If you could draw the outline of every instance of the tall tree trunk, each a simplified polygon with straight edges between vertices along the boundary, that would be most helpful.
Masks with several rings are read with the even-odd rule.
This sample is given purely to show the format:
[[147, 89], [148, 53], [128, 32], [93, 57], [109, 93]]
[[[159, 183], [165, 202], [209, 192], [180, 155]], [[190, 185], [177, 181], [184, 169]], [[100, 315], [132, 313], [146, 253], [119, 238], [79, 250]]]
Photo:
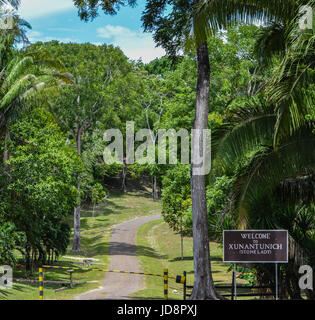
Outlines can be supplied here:
[[[74, 209], [74, 234], [72, 251], [76, 252], [80, 252], [81, 251], [80, 238], [80, 210], [81, 206], [80, 191], [80, 178], [79, 176], [77, 177], [78, 181], [78, 188], [77, 186], [78, 192], [78, 205], [79, 206]], [[81, 140], [82, 130], [77, 125], [76, 144], [77, 153], [81, 156]]]
[[10, 132], [7, 126], [5, 129], [5, 135], [4, 146], [3, 161], [4, 165], [9, 159], [8, 142], [8, 141], [10, 138]]
[[[192, 214], [193, 220], [193, 244], [194, 266], [194, 287], [190, 300], [221, 299], [217, 293], [214, 286], [211, 270], [207, 212], [206, 201], [205, 175], [193, 175], [194, 164], [192, 162], [191, 177]], [[210, 67], [207, 43], [205, 42], [196, 49], [197, 58], [198, 76], [196, 95], [196, 105], [194, 129], [202, 133], [204, 129], [207, 129], [209, 106]], [[203, 134], [196, 135], [192, 142], [192, 155], [200, 154], [203, 143]]]
[[122, 189], [124, 193], [127, 193], [127, 189], [126, 182], [127, 171], [126, 164], [124, 164], [124, 166], [122, 170], [122, 185], [121, 189]]
[[31, 262], [31, 268], [30, 275], [33, 275], [34, 267], [34, 252], [32, 249]]
[[[81, 251], [80, 240], [80, 207], [81, 209], [80, 202], [80, 194], [78, 196], [78, 201], [79, 205], [74, 210], [74, 234], [72, 251], [76, 252], [80, 252]], [[80, 184], [78, 184], [78, 191], [80, 192]]]
[[30, 257], [31, 259], [30, 254], [30, 250], [31, 250], [29, 246], [26, 246], [25, 251], [25, 275], [27, 278], [28, 270], [30, 270], [30, 264], [31, 266]]
[[159, 196], [158, 197], [157, 182], [157, 178], [155, 174], [152, 179], [153, 180], [152, 183], [152, 195], [154, 200], [158, 200]]
[[95, 209], [96, 203], [97, 202], [93, 201], [93, 207], [92, 216], [94, 219]]

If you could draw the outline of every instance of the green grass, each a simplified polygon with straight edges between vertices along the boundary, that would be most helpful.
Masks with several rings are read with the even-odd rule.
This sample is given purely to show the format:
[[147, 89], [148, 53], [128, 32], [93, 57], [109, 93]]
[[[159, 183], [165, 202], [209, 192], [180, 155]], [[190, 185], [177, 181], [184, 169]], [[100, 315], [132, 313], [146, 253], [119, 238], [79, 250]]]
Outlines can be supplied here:
[[[70, 243], [68, 253], [64, 256], [87, 257], [99, 259], [100, 266], [93, 266], [97, 268], [106, 269], [109, 262], [108, 251], [111, 232], [113, 227], [118, 224], [138, 217], [156, 214], [160, 213], [160, 202], [152, 201], [150, 194], [138, 193], [112, 193], [105, 203], [97, 207], [93, 213], [92, 209], [81, 210], [81, 239], [82, 255], [71, 254], [72, 243]], [[184, 237], [184, 261], [180, 257], [180, 236], [172, 231], [163, 220], [158, 220], [147, 223], [140, 228], [137, 234], [137, 253], [140, 259], [143, 271], [148, 273], [163, 274], [163, 269], [168, 267], [170, 276], [182, 275], [184, 270], [187, 272], [187, 285], [193, 285], [193, 261], [192, 238]], [[98, 288], [105, 272], [91, 271], [76, 271], [73, 275], [74, 282], [86, 282], [82, 285], [78, 285], [73, 289], [56, 292], [54, 290], [62, 286], [45, 284], [44, 293], [44, 298], [48, 300], [64, 300], [71, 299], [80, 294]], [[212, 271], [215, 284], [231, 284], [232, 273], [228, 269], [229, 265], [222, 263], [222, 249], [219, 244], [211, 242]], [[13, 283], [13, 290], [0, 291], [0, 299], [17, 300], [39, 300], [38, 284]], [[147, 276], [145, 282], [147, 289], [136, 292], [132, 297], [140, 299], [163, 299], [163, 277], [157, 277]], [[46, 269], [44, 275], [45, 280], [69, 281], [69, 275], [67, 271], [51, 270]], [[174, 279], [169, 279], [169, 299], [182, 299], [183, 293], [183, 285], [175, 283]], [[74, 266], [67, 258], [61, 257], [56, 265]], [[14, 272], [14, 278], [24, 278], [24, 269], [16, 268]], [[39, 277], [35, 271], [33, 279]], [[244, 283], [244, 280], [238, 280], [238, 283]], [[71, 216], [68, 222], [72, 224]]]
[[[138, 248], [137, 254], [139, 255], [143, 271], [147, 273], [163, 274], [163, 269], [168, 267], [169, 276], [174, 277], [177, 275], [182, 275], [185, 270], [187, 273], [187, 285], [193, 285], [194, 278], [193, 263], [193, 245], [192, 238], [184, 237], [184, 260], [181, 259], [180, 235], [173, 232], [163, 220], [157, 220], [148, 223], [140, 227], [138, 231], [136, 241]], [[216, 285], [231, 284], [232, 278], [232, 271], [229, 271], [229, 264], [222, 263], [222, 248], [219, 243], [210, 242], [210, 250], [212, 263], [211, 264], [213, 278]], [[163, 299], [163, 278], [147, 276], [145, 281], [146, 289], [139, 291], [132, 295], [133, 298], [144, 299]], [[169, 299], [183, 299], [183, 285], [175, 283], [175, 280], [169, 278]], [[153, 248], [151, 256], [149, 256], [141, 251], [141, 247], [149, 246]], [[246, 281], [238, 279], [238, 284], [245, 283]], [[227, 290], [219, 292], [224, 293], [229, 293]]]
[[[111, 192], [110, 196], [105, 203], [97, 207], [94, 212], [94, 218], [92, 209], [81, 210], [81, 242], [82, 254], [78, 255], [71, 253], [72, 242], [70, 243], [68, 253], [64, 256], [87, 257], [99, 259], [98, 263], [102, 263], [105, 265], [93, 266], [96, 268], [106, 269], [109, 262], [108, 252], [109, 248], [109, 242], [112, 229], [117, 224], [139, 217], [157, 214], [160, 212], [160, 202], [153, 201], [150, 194], [139, 193], [133, 192], [126, 194], [115, 192]], [[68, 289], [64, 291], [57, 292], [53, 291], [61, 286], [46, 284], [44, 290], [44, 298], [60, 300], [71, 299], [80, 294], [99, 287], [100, 285], [99, 281], [105, 277], [104, 272], [92, 271], [76, 271], [73, 275], [74, 282], [85, 282], [94, 281], [91, 283], [87, 283], [77, 286], [73, 289]], [[15, 300], [38, 300], [39, 296], [38, 289], [38, 284], [29, 284], [13, 283], [13, 289], [0, 292], [0, 299]], [[66, 271], [50, 270], [45, 270], [44, 277], [45, 280], [69, 281], [69, 275]], [[14, 278], [24, 278], [24, 272], [23, 268], [16, 268], [14, 271]], [[61, 265], [73, 266], [67, 259], [61, 257], [56, 264]], [[36, 279], [39, 275], [35, 272], [33, 278]], [[72, 226], [72, 220], [70, 216], [69, 221]]]

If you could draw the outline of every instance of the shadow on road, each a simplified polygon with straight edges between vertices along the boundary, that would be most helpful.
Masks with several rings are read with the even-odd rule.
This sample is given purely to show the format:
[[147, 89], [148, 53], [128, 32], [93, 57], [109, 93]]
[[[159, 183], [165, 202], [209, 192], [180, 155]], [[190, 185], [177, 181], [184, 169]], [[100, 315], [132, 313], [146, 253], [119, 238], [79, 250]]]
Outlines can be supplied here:
[[163, 259], [167, 256], [158, 254], [153, 248], [145, 246], [139, 246], [132, 244], [125, 243], [119, 242], [111, 242], [110, 245], [109, 255], [118, 255], [139, 256], [146, 256], [161, 259]]

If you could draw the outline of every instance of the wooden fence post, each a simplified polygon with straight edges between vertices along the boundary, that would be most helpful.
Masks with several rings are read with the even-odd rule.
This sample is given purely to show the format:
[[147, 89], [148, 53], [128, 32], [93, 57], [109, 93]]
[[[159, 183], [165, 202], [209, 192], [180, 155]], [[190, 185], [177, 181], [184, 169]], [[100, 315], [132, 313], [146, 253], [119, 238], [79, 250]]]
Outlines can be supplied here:
[[43, 289], [44, 285], [43, 276], [43, 268], [39, 268], [39, 299], [42, 300], [44, 299], [44, 294]]
[[168, 269], [164, 269], [164, 300], [168, 300]]

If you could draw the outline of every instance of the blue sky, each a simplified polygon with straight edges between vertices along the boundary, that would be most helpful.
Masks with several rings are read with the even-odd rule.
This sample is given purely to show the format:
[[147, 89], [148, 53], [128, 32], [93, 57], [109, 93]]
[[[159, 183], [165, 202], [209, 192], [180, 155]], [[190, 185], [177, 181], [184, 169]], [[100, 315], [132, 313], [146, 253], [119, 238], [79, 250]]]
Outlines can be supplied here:
[[141, 59], [146, 63], [165, 54], [163, 48], [156, 48], [151, 34], [143, 32], [141, 24], [141, 14], [144, 9], [145, 0], [139, 0], [136, 8], [132, 8], [126, 7], [122, 8], [116, 16], [107, 16], [100, 11], [98, 17], [92, 22], [85, 23], [78, 18], [77, 10], [74, 6], [72, 0], [22, 0], [19, 10], [20, 16], [32, 25], [32, 30], [28, 31], [28, 36], [31, 42], [57, 40], [61, 42], [73, 42], [80, 43], [89, 42], [97, 45], [105, 43], [119, 46], [128, 57], [134, 60]]

